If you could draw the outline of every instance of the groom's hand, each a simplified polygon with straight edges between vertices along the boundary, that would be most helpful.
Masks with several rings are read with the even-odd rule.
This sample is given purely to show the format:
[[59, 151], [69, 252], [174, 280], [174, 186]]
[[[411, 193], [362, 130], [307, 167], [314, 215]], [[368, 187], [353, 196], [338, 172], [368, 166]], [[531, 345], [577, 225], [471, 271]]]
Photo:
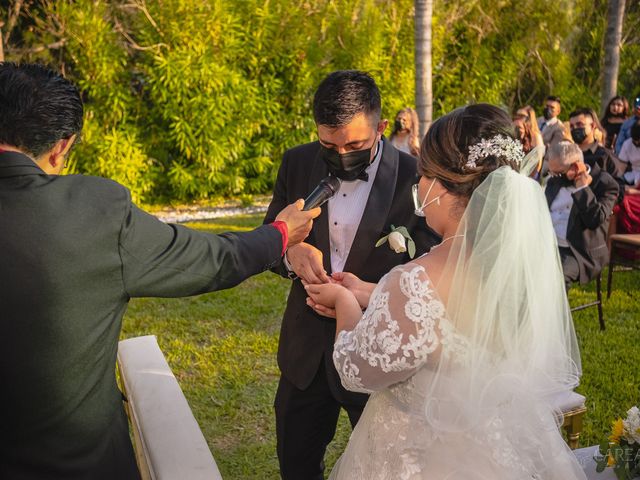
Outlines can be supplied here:
[[318, 284], [327, 283], [330, 281], [323, 266], [323, 255], [321, 251], [312, 245], [302, 242], [288, 249], [286, 254], [289, 264], [296, 275], [308, 284]]
[[304, 200], [300, 199], [294, 203], [289, 205], [278, 214], [275, 220], [287, 223], [288, 237], [287, 248], [300, 243], [307, 237], [311, 230], [313, 223], [313, 219], [320, 215], [321, 211], [320, 207], [307, 211], [302, 211], [304, 204]]

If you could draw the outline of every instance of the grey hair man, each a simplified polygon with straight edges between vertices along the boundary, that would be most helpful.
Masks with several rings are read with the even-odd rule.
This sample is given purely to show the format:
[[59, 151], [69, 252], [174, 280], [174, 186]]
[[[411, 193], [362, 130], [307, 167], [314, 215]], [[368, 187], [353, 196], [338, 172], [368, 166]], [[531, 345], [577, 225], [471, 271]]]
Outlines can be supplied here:
[[550, 177], [545, 188], [545, 193], [557, 239], [566, 286], [567, 290], [573, 282], [586, 283], [597, 276], [608, 259], [606, 236], [609, 219], [618, 196], [619, 184], [596, 164], [590, 167], [584, 163], [583, 154], [578, 146], [566, 140], [550, 147], [548, 153]]

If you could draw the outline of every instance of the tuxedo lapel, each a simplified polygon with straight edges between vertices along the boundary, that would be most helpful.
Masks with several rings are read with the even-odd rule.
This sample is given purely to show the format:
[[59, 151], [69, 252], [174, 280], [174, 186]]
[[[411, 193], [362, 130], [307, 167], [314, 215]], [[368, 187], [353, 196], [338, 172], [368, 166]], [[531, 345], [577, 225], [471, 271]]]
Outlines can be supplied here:
[[545, 195], [547, 202], [549, 208], [550, 208], [561, 187], [560, 182], [552, 181], [548, 183], [545, 189]]
[[351, 272], [359, 272], [366, 260], [385, 228], [388, 216], [395, 192], [399, 159], [397, 150], [391, 147], [389, 141], [385, 139], [381, 161], [360, 222], [351, 248], [345, 264], [344, 271]]
[[[328, 203], [322, 206], [321, 214], [313, 221], [313, 233], [315, 241], [315, 245], [323, 254], [323, 261], [324, 267], [327, 272], [331, 272], [330, 249], [328, 222]], [[316, 188], [320, 181], [329, 175], [329, 172], [326, 163], [322, 160], [320, 148], [315, 156], [309, 177], [308, 192], [310, 193]]]

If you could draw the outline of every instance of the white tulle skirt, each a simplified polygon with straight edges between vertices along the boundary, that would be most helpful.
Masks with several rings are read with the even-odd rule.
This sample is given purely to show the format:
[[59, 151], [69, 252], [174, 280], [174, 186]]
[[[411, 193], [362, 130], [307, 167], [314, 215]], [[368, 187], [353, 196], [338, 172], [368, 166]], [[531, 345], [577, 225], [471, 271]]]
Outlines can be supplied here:
[[[406, 382], [372, 395], [359, 422], [354, 430], [344, 453], [331, 472], [330, 480], [525, 480], [569, 480], [586, 478], [582, 469], [560, 434], [556, 417], [552, 410], [535, 407], [531, 401], [525, 401], [520, 411], [515, 404], [505, 405], [503, 410], [496, 408], [488, 418], [478, 419], [470, 429], [451, 428], [449, 432], [445, 424], [438, 424], [438, 419], [428, 420], [423, 407], [427, 402], [418, 392], [423, 391], [430, 373], [424, 369]], [[472, 412], [474, 399], [466, 399]], [[536, 413], [525, 410], [529, 408], [538, 409]], [[458, 426], [463, 424], [456, 415]]]

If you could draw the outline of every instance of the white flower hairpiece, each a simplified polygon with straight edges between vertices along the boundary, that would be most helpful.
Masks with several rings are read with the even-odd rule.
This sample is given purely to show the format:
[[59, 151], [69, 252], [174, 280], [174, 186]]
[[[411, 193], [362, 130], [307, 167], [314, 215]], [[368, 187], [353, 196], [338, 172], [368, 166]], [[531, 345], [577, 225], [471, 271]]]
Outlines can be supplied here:
[[476, 164], [477, 160], [491, 156], [503, 156], [517, 164], [521, 163], [525, 156], [521, 143], [511, 138], [501, 135], [497, 135], [488, 139], [483, 139], [479, 142], [469, 147], [469, 152], [465, 168], [476, 168]]

